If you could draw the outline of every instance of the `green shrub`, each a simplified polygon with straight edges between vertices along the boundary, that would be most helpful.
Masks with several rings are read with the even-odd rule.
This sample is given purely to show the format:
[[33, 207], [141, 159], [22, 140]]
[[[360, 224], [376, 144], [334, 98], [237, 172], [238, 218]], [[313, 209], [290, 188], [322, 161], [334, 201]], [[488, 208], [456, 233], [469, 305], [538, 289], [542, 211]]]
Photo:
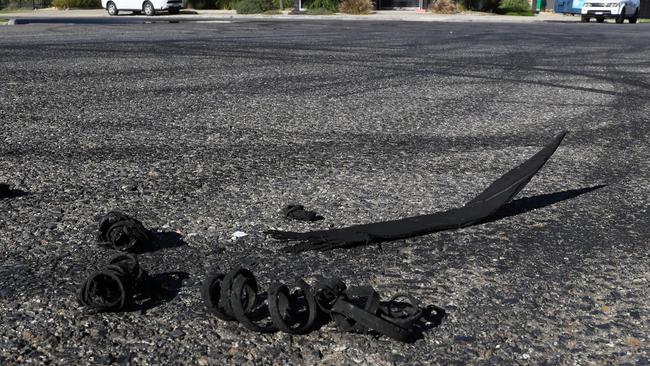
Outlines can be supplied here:
[[319, 9], [325, 9], [333, 13], [335, 13], [337, 10], [340, 0], [310, 0], [312, 1], [307, 1], [304, 5], [305, 8], [314, 10]]
[[273, 9], [273, 5], [271, 0], [239, 0], [235, 5], [235, 9], [238, 14], [253, 14], [264, 13], [265, 11]]
[[[272, 0], [273, 8], [276, 9], [283, 9], [292, 8], [293, 6], [293, 0]], [[279, 5], [281, 5], [280, 3], [282, 2], [282, 6]]]
[[0, 10], [7, 12], [29, 10], [33, 10], [33, 5], [31, 1], [23, 0], [0, 0]]
[[52, 0], [51, 6], [55, 7], [59, 9], [78, 8], [101, 8], [101, 4], [100, 0]]
[[456, 12], [457, 8], [456, 3], [452, 0], [436, 0], [431, 6], [430, 10], [434, 13], [447, 14], [451, 14]]
[[512, 15], [532, 15], [532, 10], [530, 5], [527, 0], [501, 0], [497, 10], [498, 13]]
[[217, 9], [230, 10], [234, 10], [237, 2], [239, 1], [237, 0], [216, 0], [215, 4], [215, 8]]
[[370, 14], [374, 8], [373, 4], [371, 0], [344, 0], [339, 4], [338, 8], [340, 12], [348, 14]]

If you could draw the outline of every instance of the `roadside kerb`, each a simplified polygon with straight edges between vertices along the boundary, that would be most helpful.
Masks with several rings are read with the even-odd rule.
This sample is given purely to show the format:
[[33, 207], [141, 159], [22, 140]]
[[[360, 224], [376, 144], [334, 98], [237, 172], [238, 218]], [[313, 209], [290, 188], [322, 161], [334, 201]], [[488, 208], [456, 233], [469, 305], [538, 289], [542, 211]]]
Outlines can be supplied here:
[[30, 19], [65, 18], [111, 18], [119, 22], [123, 19], [145, 19], [155, 21], [197, 21], [247, 19], [282, 20], [343, 20], [406, 21], [429, 22], [472, 22], [517, 23], [550, 22], [578, 22], [580, 18], [566, 15], [550, 13], [541, 13], [534, 16], [510, 16], [473, 12], [454, 14], [444, 14], [418, 13], [413, 10], [395, 10], [391, 11], [381, 10], [369, 15], [350, 15], [346, 14], [324, 15], [289, 15], [286, 11], [282, 14], [274, 15], [248, 15], [238, 14], [234, 11], [214, 10], [185, 10], [186, 14], [176, 15], [163, 15], [152, 17], [126, 14], [115, 17], [111, 17], [102, 9], [82, 10], [78, 9], [72, 10], [40, 9], [29, 12], [3, 14], [6, 19], [10, 19], [9, 24], [13, 24], [12, 19], [22, 19], [26, 21]]

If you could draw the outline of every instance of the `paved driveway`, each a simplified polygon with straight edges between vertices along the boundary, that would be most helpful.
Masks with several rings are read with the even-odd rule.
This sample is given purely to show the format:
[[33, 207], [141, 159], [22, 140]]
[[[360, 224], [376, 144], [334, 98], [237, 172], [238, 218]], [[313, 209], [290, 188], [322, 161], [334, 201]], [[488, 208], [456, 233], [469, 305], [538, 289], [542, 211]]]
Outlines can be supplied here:
[[[240, 21], [231, 23], [110, 25], [33, 25], [0, 27], [0, 179], [24, 193], [0, 200], [0, 362], [6, 364], [23, 362], [169, 364], [311, 364], [590, 363], [647, 363], [649, 325], [649, 178], [650, 52], [649, 25], [429, 23], [309, 21]], [[199, 290], [205, 274], [242, 263], [252, 269], [264, 287], [271, 281], [338, 276], [351, 285], [371, 284], [385, 297], [407, 291], [426, 304], [445, 308], [447, 318], [411, 345], [369, 335], [343, 334], [330, 324], [306, 336], [250, 333], [235, 322], [222, 322], [206, 315]], [[278, 251], [283, 245], [260, 234], [269, 227], [299, 231], [398, 218], [460, 206], [499, 176], [534, 153], [558, 131], [571, 131], [561, 148], [499, 219], [469, 228], [351, 250], [286, 254]], [[113, 253], [94, 243], [95, 216], [112, 209], [126, 211], [167, 236], [183, 235], [159, 250], [139, 256], [146, 270], [167, 280], [176, 297], [144, 312], [86, 315], [74, 297], [82, 280]], [[284, 221], [277, 211], [289, 202], [300, 202], [326, 218], [311, 224]], [[249, 236], [231, 241], [233, 231], [245, 231]]]

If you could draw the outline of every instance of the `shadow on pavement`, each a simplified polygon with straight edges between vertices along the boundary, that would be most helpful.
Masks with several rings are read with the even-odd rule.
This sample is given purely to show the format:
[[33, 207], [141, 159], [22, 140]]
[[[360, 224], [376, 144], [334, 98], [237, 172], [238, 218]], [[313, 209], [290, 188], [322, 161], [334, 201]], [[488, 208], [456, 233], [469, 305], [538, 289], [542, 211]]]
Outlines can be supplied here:
[[137, 298], [135, 299], [133, 307], [129, 310], [134, 311], [140, 311], [143, 313], [153, 308], [168, 302], [176, 298], [182, 287], [183, 281], [189, 278], [189, 273], [182, 271], [175, 272], [168, 272], [152, 275], [149, 280], [147, 291]]
[[166, 231], [164, 232], [155, 232], [151, 233], [152, 242], [151, 247], [145, 249], [143, 252], [153, 252], [164, 249], [180, 247], [188, 244], [183, 240], [183, 236], [177, 232], [171, 231]]
[[25, 196], [30, 194], [29, 192], [18, 189], [0, 189], [0, 199], [9, 198], [13, 198]]
[[605, 187], [606, 185], [603, 184], [595, 186], [558, 192], [530, 197], [526, 197], [512, 201], [504, 206], [495, 213], [480, 223], [486, 223], [496, 221], [508, 217], [517, 215], [554, 204], [566, 200], [574, 198], [586, 193]]

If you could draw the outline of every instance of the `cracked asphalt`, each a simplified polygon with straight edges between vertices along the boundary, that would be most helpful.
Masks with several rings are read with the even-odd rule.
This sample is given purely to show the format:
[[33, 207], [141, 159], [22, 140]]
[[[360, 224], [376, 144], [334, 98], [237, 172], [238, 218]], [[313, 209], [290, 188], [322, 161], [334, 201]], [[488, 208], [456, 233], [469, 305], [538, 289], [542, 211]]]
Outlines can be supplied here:
[[[650, 24], [517, 24], [315, 21], [241, 21], [226, 23], [103, 25], [38, 24], [0, 27], [0, 181], [12, 185], [11, 195], [0, 200], [0, 364], [309, 364], [646, 364], [650, 363], [649, 247], [650, 137]], [[304, 336], [250, 333], [237, 323], [220, 321], [206, 313], [200, 294], [201, 281], [211, 271], [223, 271], [242, 263], [254, 272], [264, 287], [276, 279], [290, 284], [298, 277], [313, 283], [317, 278], [337, 276], [350, 285], [373, 285], [384, 299], [402, 291], [446, 310], [446, 317], [414, 343], [400, 343], [370, 334], [340, 333], [332, 323]], [[354, 249], [288, 254], [278, 250], [285, 245], [262, 235], [267, 228], [302, 231], [399, 218], [461, 206], [499, 176], [526, 159], [563, 128], [571, 131], [554, 156], [514, 201], [487, 223], [463, 229]], [[143, 267], [175, 289], [174, 298], [146, 309], [121, 313], [89, 314], [77, 302], [76, 293], [84, 278], [115, 253], [95, 244], [96, 217], [113, 209], [123, 210], [169, 239], [158, 250], [138, 255]], [[278, 212], [287, 203], [300, 203], [326, 217], [315, 223], [287, 222]], [[235, 230], [249, 235], [232, 240]]]

